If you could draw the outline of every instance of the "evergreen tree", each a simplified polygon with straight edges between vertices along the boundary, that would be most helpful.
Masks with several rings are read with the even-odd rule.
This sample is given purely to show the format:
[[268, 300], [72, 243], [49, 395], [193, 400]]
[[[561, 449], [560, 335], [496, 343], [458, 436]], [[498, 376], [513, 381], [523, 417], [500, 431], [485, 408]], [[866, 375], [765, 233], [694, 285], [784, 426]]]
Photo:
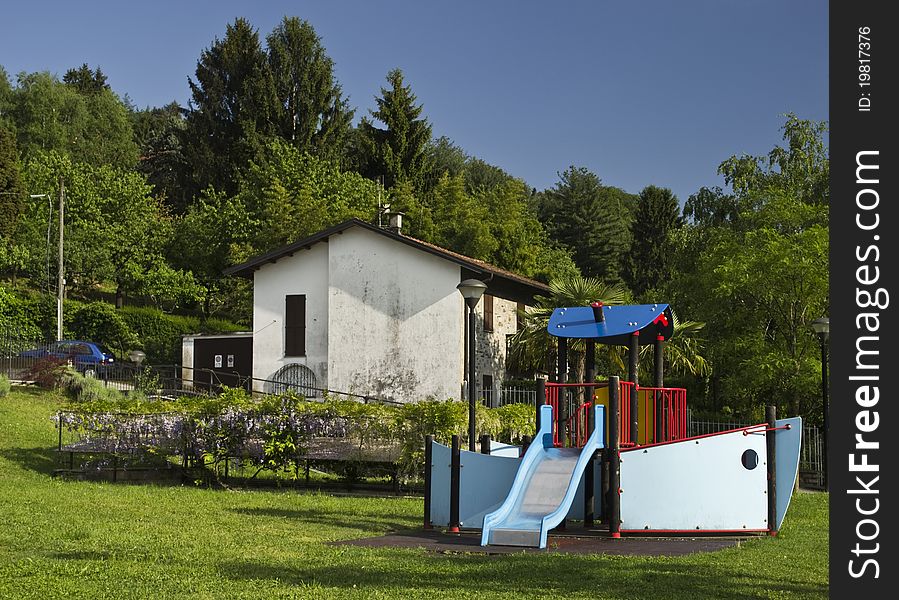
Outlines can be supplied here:
[[328, 56], [313, 28], [309, 23], [294, 17], [286, 17], [267, 37], [268, 59], [278, 100], [278, 108], [275, 118], [278, 135], [298, 149], [323, 158], [339, 159], [343, 154], [354, 111], [350, 107], [333, 75], [333, 62]]
[[642, 190], [631, 227], [632, 240], [625, 271], [626, 282], [639, 300], [651, 300], [642, 296], [651, 290], [657, 290], [670, 279], [672, 272], [672, 250], [669, 238], [671, 231], [682, 224], [678, 200], [671, 190], [650, 185]]
[[77, 90], [79, 93], [86, 94], [99, 93], [105, 90], [110, 90], [106, 76], [99, 67], [92, 71], [87, 63], [83, 63], [80, 68], [72, 68], [67, 71], [63, 77], [63, 82]]
[[210, 186], [230, 194], [236, 193], [239, 174], [259, 153], [268, 137], [275, 133], [274, 119], [278, 111], [273, 82], [266, 55], [261, 46], [257, 31], [244, 19], [239, 18], [232, 24], [227, 26], [224, 40], [215, 39], [211, 46], [202, 52], [196, 68], [196, 80], [189, 80], [192, 98], [182, 139], [186, 159], [192, 171], [195, 192]]
[[538, 214], [551, 239], [562, 245], [570, 251], [575, 263], [585, 276], [598, 278], [609, 283], [617, 283], [621, 281], [622, 259], [629, 246], [628, 213], [615, 189], [603, 187], [598, 177], [586, 169], [573, 166], [559, 175], [560, 180], [552, 189], [546, 190], [536, 198]]
[[370, 115], [385, 125], [386, 129], [377, 128], [370, 119], [364, 118], [360, 124], [361, 144], [364, 156], [362, 174], [372, 179], [383, 178], [385, 188], [389, 189], [401, 181], [408, 181], [418, 191], [424, 190], [426, 177], [431, 169], [431, 155], [429, 151], [432, 129], [426, 118], [421, 118], [422, 106], [415, 104], [417, 99], [410, 86], [405, 85], [402, 70], [394, 69], [386, 76], [391, 88], [381, 88], [381, 97], [375, 99], [379, 108]]
[[182, 143], [182, 138], [186, 125], [183, 109], [174, 101], [160, 108], [149, 108], [132, 113], [135, 140], [140, 150], [140, 157], [137, 170], [145, 175], [148, 182], [154, 187], [154, 191], [174, 213], [183, 214], [192, 199], [189, 195], [190, 177]]

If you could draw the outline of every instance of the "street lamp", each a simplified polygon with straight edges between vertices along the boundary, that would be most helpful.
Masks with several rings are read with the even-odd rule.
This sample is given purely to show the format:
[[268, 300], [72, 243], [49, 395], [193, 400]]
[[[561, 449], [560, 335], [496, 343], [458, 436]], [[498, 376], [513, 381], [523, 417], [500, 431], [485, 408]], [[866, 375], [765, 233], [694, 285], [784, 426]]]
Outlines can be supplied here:
[[457, 288], [462, 295], [468, 308], [468, 389], [469, 411], [469, 451], [476, 452], [476, 429], [475, 425], [476, 403], [475, 366], [476, 360], [475, 345], [476, 341], [475, 334], [476, 319], [474, 310], [487, 287], [483, 281], [472, 279], [467, 279], [458, 284]]
[[822, 449], [823, 479], [825, 490], [829, 490], [828, 479], [828, 455], [827, 451], [828, 433], [828, 373], [827, 364], [828, 360], [827, 351], [827, 344], [829, 336], [829, 317], [823, 317], [813, 321], [811, 325], [813, 329], [818, 336], [821, 347], [822, 383], [823, 429], [822, 444]]

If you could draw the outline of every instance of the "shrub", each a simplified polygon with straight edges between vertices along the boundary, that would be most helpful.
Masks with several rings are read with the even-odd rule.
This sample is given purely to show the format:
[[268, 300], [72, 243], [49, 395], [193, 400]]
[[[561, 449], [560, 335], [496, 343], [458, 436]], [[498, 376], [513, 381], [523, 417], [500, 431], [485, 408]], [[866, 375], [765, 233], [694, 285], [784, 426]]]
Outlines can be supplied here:
[[0, 398], [6, 397], [9, 393], [11, 389], [11, 385], [9, 380], [7, 376], [0, 374]]
[[61, 388], [71, 369], [65, 359], [48, 356], [37, 360], [25, 371], [23, 377], [27, 380], [33, 381], [40, 387], [46, 389], [56, 389]]
[[75, 338], [93, 341], [111, 348], [119, 349], [119, 359], [123, 358], [128, 350], [135, 347], [139, 342], [134, 332], [128, 325], [120, 313], [110, 304], [103, 302], [94, 302], [82, 305], [73, 311], [69, 325]]
[[64, 379], [65, 386], [70, 395], [76, 402], [82, 403], [105, 403], [114, 405], [124, 399], [124, 394], [116, 389], [105, 387], [103, 382], [97, 379], [84, 376], [76, 372], [70, 372]]
[[182, 335], [198, 333], [222, 333], [242, 330], [242, 326], [220, 319], [211, 319], [204, 323], [197, 317], [165, 314], [157, 309], [142, 307], [124, 307], [120, 312], [125, 322], [137, 335], [140, 339], [149, 364], [177, 364], [181, 362], [181, 341]]

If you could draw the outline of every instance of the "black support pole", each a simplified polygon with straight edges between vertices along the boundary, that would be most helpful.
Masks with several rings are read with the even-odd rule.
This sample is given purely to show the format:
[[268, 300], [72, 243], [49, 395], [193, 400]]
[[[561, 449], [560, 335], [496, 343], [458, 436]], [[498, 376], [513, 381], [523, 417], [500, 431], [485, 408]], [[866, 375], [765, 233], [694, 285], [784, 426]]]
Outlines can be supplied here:
[[522, 446], [521, 445], [520, 457], [522, 457], [527, 451], [529, 447], [532, 442], [532, 437], [528, 435], [524, 435], [521, 440]]
[[774, 429], [776, 426], [776, 406], [768, 406], [766, 410], [767, 424], [766, 440], [767, 460], [767, 476], [768, 480], [767, 484], [768, 506], [768, 527], [769, 535], [773, 536], [777, 535], [776, 520], [776, 442], [775, 438], [776, 432]]
[[825, 491], [829, 491], [828, 474], [828, 447], [829, 409], [828, 370], [828, 361], [827, 342], [822, 340], [821, 345], [822, 355], [821, 359], [822, 363], [822, 398], [823, 420], [822, 443], [822, 457], [823, 483]]
[[607, 512], [609, 525], [609, 531], [612, 538], [620, 538], [620, 445], [620, 430], [619, 426], [620, 414], [619, 381], [618, 376], [611, 376], [609, 382], [609, 409], [608, 413], [609, 445], [608, 449], [609, 459], [609, 488], [607, 502], [603, 503], [608, 506]]
[[488, 434], [483, 434], [480, 438], [480, 453], [488, 455], [490, 454], [491, 436]]
[[468, 310], [469, 352], [469, 377], [468, 381], [469, 411], [469, 451], [475, 452], [476, 440], [476, 405], [477, 401], [476, 364], [476, 339], [475, 335], [476, 319], [476, 314], [474, 310], [474, 305], [469, 305]]
[[449, 532], [459, 532], [460, 525], [459, 520], [460, 499], [461, 471], [461, 450], [460, 439], [458, 435], [453, 435], [451, 445], [451, 472], [450, 483], [451, 487], [450, 492], [450, 515]]
[[[585, 371], [585, 379], [587, 384], [585, 396], [585, 402], [590, 403], [587, 422], [587, 435], [591, 435], [596, 426], [595, 419], [595, 412], [593, 408], [594, 390], [593, 384], [596, 378], [595, 351], [595, 340], [589, 339], [586, 342]], [[587, 465], [584, 480], [584, 527], [593, 527], [595, 516], [595, 503], [594, 492], [595, 488], [594, 477], [594, 470], [595, 452]]]
[[[561, 386], [558, 390], [558, 414], [556, 415], [558, 436], [559, 442], [563, 447], [567, 447], [567, 421], [568, 417], [567, 388]], [[561, 384], [567, 383], [568, 359], [568, 338], [558, 337], [558, 350], [557, 381]]]
[[639, 338], [639, 331], [634, 331], [629, 341], [629, 367], [628, 380], [634, 384], [631, 388], [630, 406], [629, 441], [636, 444], [638, 440], [639, 429], [638, 400], [638, 383], [639, 351], [640, 347]]
[[424, 529], [432, 529], [431, 512], [431, 507], [433, 455], [433, 450], [432, 446], [434, 439], [434, 435], [425, 435], [425, 442], [424, 480]]

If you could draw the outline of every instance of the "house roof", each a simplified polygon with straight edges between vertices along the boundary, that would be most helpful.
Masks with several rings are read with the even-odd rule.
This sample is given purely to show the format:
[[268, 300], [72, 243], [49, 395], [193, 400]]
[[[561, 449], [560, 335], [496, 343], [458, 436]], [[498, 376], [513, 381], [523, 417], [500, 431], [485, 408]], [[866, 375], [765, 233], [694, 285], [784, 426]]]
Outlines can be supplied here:
[[252, 278], [255, 271], [269, 263], [273, 263], [282, 258], [291, 256], [300, 251], [310, 249], [313, 244], [327, 241], [330, 236], [341, 234], [352, 227], [359, 227], [462, 266], [462, 279], [474, 278], [483, 280], [488, 283], [488, 292], [493, 295], [528, 304], [533, 304], [534, 295], [549, 294], [550, 290], [546, 284], [497, 267], [481, 260], [471, 258], [430, 243], [385, 229], [358, 219], [350, 219], [295, 242], [254, 257], [245, 262], [225, 269], [223, 274]]

